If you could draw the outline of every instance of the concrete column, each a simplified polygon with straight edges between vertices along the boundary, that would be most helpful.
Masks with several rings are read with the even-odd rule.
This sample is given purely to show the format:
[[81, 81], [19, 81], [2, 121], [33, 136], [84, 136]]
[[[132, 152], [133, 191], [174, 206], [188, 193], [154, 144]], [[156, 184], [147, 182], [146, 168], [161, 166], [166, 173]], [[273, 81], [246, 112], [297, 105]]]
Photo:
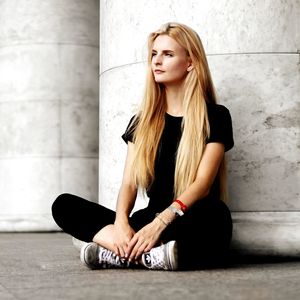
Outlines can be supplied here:
[[[120, 138], [136, 106], [140, 102], [145, 78], [146, 41], [147, 35], [161, 24], [170, 21], [186, 23], [198, 32], [203, 42], [220, 102], [229, 107], [233, 119], [235, 148], [228, 153], [229, 169], [230, 207], [233, 213], [234, 225], [233, 249], [243, 253], [260, 254], [300, 255], [300, 247], [300, 125], [299, 121], [300, 109], [299, 97], [300, 91], [299, 51], [300, 47], [299, 21], [300, 17], [300, 3], [296, 0], [286, 2], [269, 0], [263, 2], [214, 0], [210, 1], [127, 1], [115, 0], [113, 1], [101, 1], [101, 77], [100, 136], [100, 201], [109, 206], [114, 207], [123, 167], [126, 147]], [[139, 206], [147, 204], [145, 199]]]
[[47, 0], [43, 1], [35, 0], [24, 1], [18, 0], [0, 0], [0, 183], [0, 231], [25, 230], [47, 230], [58, 229], [52, 220], [50, 208], [53, 201], [60, 193], [69, 192], [97, 201], [98, 185], [98, 112], [99, 2], [95, 0]]

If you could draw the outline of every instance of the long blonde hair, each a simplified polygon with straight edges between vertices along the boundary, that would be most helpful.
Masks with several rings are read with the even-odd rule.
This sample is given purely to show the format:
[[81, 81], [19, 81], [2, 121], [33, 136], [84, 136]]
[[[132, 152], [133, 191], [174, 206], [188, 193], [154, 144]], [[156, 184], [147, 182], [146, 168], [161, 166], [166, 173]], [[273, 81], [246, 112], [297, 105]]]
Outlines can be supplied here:
[[[136, 116], [137, 122], [132, 122], [135, 124], [133, 138], [135, 145], [135, 153], [133, 161], [132, 174], [135, 184], [145, 190], [150, 186], [154, 179], [154, 169], [156, 154], [165, 123], [166, 101], [165, 89], [163, 85], [155, 82], [151, 67], [152, 54], [152, 50], [155, 39], [160, 35], [166, 35], [172, 38], [185, 49], [194, 69], [187, 74], [184, 84], [182, 136], [178, 147], [176, 161], [174, 184], [174, 198], [178, 197], [196, 178], [197, 171], [205, 148], [205, 142], [210, 133], [210, 128], [208, 119], [206, 103], [216, 103], [216, 96], [212, 80], [204, 49], [201, 41], [197, 33], [187, 26], [179, 23], [168, 23], [163, 25], [160, 29], [150, 34], [148, 40], [148, 65], [146, 83], [144, 97], [139, 112]], [[226, 192], [225, 163], [223, 158], [218, 174], [220, 185], [220, 198], [226, 201]]]

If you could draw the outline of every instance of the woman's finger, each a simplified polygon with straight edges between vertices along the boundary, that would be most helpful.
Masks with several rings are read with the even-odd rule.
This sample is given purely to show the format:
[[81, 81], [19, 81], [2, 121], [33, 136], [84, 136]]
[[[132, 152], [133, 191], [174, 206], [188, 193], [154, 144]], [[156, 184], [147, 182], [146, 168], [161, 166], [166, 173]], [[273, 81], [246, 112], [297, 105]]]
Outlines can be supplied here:
[[118, 256], [123, 257], [125, 256], [125, 252], [122, 245], [120, 246], [119, 247], [119, 253], [120, 255]]
[[129, 261], [133, 261], [135, 257], [137, 251], [140, 245], [139, 246], [139, 241], [138, 244], [137, 242], [131, 251], [129, 258]]
[[129, 243], [125, 251], [125, 257], [128, 258], [129, 258], [132, 252], [132, 251], [138, 240], [137, 236], [135, 234]]
[[146, 248], [145, 246], [144, 252], [148, 252], [154, 247], [154, 243], [152, 241], [151, 244], [150, 242]]
[[138, 260], [143, 253], [144, 253], [146, 246], [145, 244], [142, 244], [138, 249], [135, 255], [135, 260]]
[[143, 243], [143, 241], [142, 240], [138, 240], [133, 249], [131, 252], [129, 259], [131, 261], [135, 260], [136, 255], [138, 250], [141, 246]]
[[119, 249], [117, 244], [114, 244], [113, 251], [115, 254], [119, 256], [120, 254]]

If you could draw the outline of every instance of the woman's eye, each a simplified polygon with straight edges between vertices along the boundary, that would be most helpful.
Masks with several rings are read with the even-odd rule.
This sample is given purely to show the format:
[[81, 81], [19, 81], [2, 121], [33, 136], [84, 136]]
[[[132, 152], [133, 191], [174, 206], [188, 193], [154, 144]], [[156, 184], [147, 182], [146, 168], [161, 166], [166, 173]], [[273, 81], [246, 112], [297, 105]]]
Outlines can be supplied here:
[[166, 56], [171, 57], [174, 55], [170, 53], [166, 53]]

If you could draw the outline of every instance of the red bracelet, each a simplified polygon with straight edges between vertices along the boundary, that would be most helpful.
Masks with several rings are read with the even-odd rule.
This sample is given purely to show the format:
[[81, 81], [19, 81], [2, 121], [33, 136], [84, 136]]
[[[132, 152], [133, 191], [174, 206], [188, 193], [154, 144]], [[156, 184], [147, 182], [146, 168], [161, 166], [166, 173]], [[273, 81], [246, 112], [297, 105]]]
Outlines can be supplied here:
[[173, 201], [179, 204], [182, 211], [185, 212], [187, 210], [187, 206], [184, 204], [178, 199], [177, 199]]

